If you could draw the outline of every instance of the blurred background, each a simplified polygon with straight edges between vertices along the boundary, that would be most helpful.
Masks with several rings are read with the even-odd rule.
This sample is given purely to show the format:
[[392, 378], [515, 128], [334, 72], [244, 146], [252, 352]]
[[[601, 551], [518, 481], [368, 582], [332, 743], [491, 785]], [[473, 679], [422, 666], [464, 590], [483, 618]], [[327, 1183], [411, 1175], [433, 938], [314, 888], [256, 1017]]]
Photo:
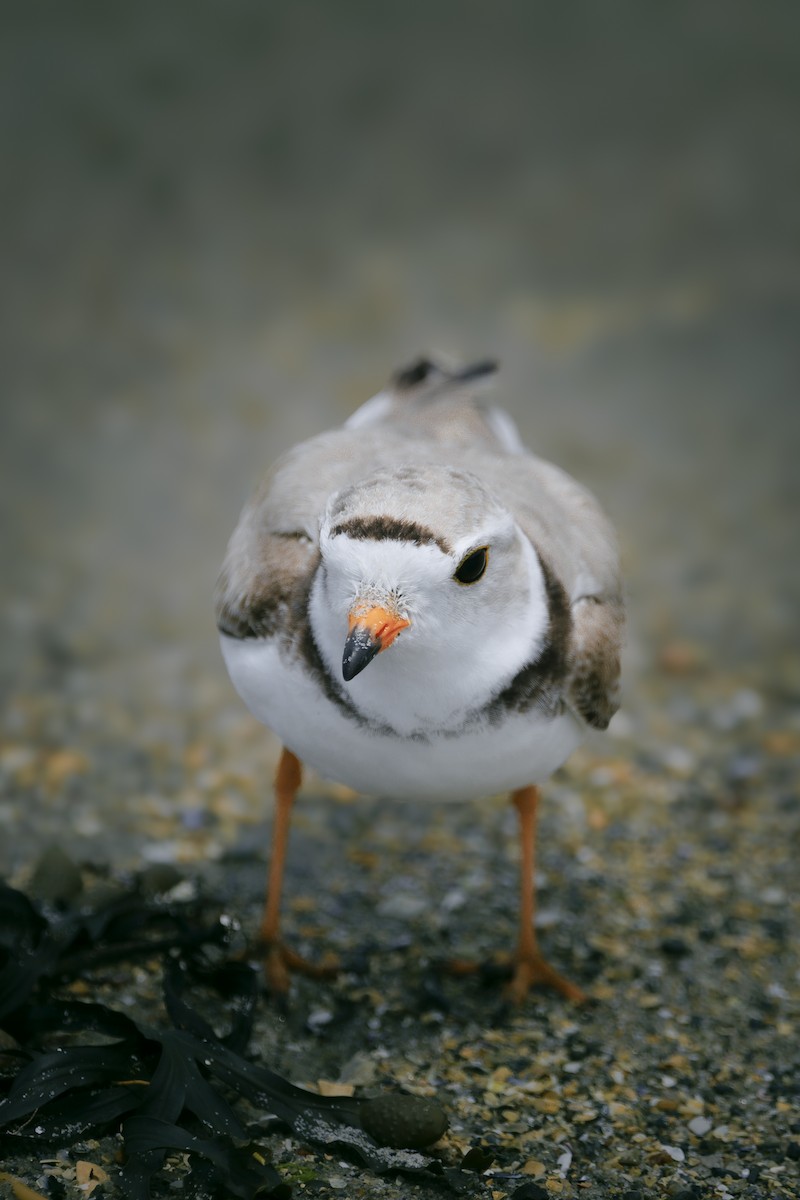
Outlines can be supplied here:
[[4, 4], [0, 22], [2, 397], [2, 727], [3, 818], [33, 822], [1, 850], [6, 868], [49, 835], [93, 839], [109, 832], [147, 840], [180, 804], [187, 829], [217, 796], [223, 840], [261, 798], [273, 748], [242, 710], [220, 663], [210, 601], [215, 575], [240, 506], [265, 464], [295, 441], [342, 420], [398, 366], [425, 349], [502, 359], [498, 398], [516, 417], [527, 443], [592, 486], [620, 530], [633, 613], [622, 737], [668, 736], [680, 748], [701, 711], [722, 729], [770, 710], [796, 722], [800, 676], [794, 652], [798, 608], [797, 489], [800, 274], [798, 131], [800, 9], [794, 3], [563, 3], [299, 3], [140, 3]]

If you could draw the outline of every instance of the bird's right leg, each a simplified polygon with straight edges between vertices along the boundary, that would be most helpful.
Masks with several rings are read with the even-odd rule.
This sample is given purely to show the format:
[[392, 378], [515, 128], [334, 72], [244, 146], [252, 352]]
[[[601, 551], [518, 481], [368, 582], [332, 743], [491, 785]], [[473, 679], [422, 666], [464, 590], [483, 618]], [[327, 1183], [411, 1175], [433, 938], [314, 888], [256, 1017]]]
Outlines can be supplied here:
[[540, 953], [535, 928], [535, 868], [536, 834], [539, 793], [538, 787], [530, 786], [512, 792], [511, 800], [518, 812], [520, 845], [520, 903], [518, 947], [514, 960], [514, 969], [507, 994], [513, 1004], [521, 1005], [533, 985], [542, 985], [554, 989], [571, 1001], [582, 1005], [587, 999], [585, 992], [555, 971]]
[[264, 969], [267, 983], [271, 992], [278, 995], [286, 995], [289, 985], [289, 974], [292, 970], [316, 979], [331, 978], [337, 973], [337, 964], [329, 958], [318, 965], [310, 963], [282, 942], [280, 935], [280, 910], [284, 869], [293, 804], [301, 782], [302, 768], [299, 759], [285, 747], [282, 752], [275, 779], [275, 808], [272, 832], [272, 849], [265, 905], [260, 928], [259, 943], [264, 952]]

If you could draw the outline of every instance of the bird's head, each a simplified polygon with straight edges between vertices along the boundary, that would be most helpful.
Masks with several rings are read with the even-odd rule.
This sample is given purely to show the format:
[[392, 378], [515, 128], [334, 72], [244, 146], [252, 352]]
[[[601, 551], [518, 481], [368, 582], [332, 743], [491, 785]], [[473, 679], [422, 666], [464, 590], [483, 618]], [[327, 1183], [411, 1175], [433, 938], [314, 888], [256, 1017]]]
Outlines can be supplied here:
[[367, 715], [399, 729], [445, 725], [499, 691], [541, 646], [549, 621], [543, 578], [536, 554], [508, 510], [472, 474], [439, 464], [379, 470], [333, 497], [323, 519], [320, 534], [321, 561], [312, 593], [311, 616], [315, 639], [329, 671], [345, 680], [352, 702]]

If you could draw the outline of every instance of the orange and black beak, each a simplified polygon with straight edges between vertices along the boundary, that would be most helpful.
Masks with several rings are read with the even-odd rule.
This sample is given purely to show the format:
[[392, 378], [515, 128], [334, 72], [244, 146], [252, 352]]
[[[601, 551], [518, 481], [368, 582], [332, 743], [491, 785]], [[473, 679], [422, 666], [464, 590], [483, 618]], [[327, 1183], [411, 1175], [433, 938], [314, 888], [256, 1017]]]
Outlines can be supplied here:
[[380, 606], [368, 608], [356, 608], [349, 614], [349, 630], [344, 649], [342, 667], [344, 680], [349, 682], [365, 668], [379, 652], [387, 648], [401, 631], [410, 625], [410, 621], [396, 612]]

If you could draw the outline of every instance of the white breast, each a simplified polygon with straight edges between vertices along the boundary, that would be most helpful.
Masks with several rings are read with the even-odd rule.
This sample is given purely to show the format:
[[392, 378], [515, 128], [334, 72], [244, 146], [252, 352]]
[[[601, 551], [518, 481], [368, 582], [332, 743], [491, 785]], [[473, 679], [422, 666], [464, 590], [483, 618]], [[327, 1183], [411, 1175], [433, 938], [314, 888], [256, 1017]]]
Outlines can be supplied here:
[[277, 642], [258, 639], [240, 640], [221, 635], [222, 652], [234, 686], [254, 716], [271, 728], [284, 744], [319, 774], [363, 793], [450, 800], [469, 799], [543, 782], [562, 764], [583, 738], [580, 723], [568, 712], [550, 719], [537, 712], [509, 713], [494, 723], [475, 721], [462, 732], [419, 738], [402, 737], [365, 725], [329, 700], [301, 660], [282, 653]]

